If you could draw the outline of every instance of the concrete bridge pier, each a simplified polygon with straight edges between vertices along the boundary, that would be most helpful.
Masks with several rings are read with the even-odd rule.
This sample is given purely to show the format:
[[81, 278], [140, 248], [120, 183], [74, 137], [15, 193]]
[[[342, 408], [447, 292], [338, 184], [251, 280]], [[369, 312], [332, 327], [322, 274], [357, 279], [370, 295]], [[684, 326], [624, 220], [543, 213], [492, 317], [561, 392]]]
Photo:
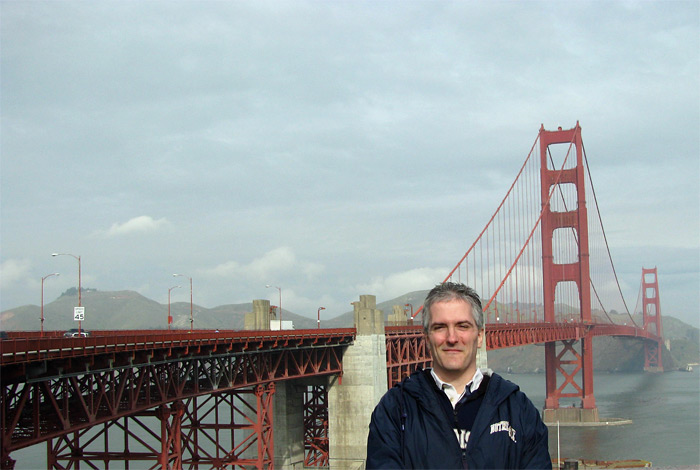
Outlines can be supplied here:
[[329, 385], [328, 396], [329, 422], [329, 462], [331, 470], [364, 470], [365, 463], [368, 428], [373, 409], [387, 390], [386, 344], [383, 313], [376, 308], [376, 297], [372, 295], [362, 295], [359, 302], [354, 302], [355, 323], [357, 334], [354, 345], [347, 350], [343, 358], [343, 376], [332, 380]]
[[298, 381], [277, 381], [276, 386], [273, 411], [274, 454], [274, 469], [304, 469], [304, 425], [303, 421], [304, 393], [305, 387], [301, 386]]

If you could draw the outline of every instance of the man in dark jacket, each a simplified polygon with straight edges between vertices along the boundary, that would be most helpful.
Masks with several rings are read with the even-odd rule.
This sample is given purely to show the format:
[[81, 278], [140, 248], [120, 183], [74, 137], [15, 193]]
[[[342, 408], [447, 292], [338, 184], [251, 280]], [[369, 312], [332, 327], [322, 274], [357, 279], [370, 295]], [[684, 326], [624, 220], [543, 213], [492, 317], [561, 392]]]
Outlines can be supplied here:
[[479, 297], [474, 290], [461, 284], [443, 283], [431, 290], [424, 304], [424, 329], [434, 368], [416, 372], [386, 393], [373, 412], [368, 440], [366, 469], [471, 469], [538, 468], [552, 470], [552, 464], [548, 449], [548, 431], [535, 407], [516, 385], [489, 371], [482, 372], [476, 365], [476, 354], [484, 339], [483, 314]]

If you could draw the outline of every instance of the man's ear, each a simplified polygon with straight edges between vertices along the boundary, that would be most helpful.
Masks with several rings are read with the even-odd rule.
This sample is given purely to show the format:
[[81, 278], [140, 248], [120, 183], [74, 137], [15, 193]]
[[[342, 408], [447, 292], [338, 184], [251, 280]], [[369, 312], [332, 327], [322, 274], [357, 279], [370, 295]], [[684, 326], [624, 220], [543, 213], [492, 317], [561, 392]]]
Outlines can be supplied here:
[[482, 344], [485, 338], [485, 328], [483, 328], [479, 330], [478, 335], [478, 340], [477, 344], [478, 348], [482, 348]]

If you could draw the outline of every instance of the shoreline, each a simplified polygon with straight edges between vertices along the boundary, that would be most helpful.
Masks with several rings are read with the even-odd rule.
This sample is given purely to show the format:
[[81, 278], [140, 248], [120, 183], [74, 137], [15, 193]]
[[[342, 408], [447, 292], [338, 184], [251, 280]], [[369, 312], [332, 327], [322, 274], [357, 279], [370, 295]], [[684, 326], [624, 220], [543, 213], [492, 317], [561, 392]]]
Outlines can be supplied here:
[[613, 426], [617, 426], [631, 424], [634, 422], [630, 419], [618, 418], [608, 418], [606, 419], [600, 419], [599, 421], [589, 422], [545, 422], [544, 424], [549, 427], [592, 427]]

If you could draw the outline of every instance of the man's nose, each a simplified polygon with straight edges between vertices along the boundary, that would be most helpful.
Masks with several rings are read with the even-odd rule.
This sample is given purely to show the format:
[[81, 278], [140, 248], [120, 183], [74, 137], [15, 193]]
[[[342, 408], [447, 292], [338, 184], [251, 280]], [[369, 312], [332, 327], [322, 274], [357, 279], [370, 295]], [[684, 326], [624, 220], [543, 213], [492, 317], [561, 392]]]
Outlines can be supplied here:
[[458, 337], [456, 329], [454, 326], [448, 326], [447, 331], [447, 336], [446, 340], [450, 343], [454, 343], [458, 342]]

